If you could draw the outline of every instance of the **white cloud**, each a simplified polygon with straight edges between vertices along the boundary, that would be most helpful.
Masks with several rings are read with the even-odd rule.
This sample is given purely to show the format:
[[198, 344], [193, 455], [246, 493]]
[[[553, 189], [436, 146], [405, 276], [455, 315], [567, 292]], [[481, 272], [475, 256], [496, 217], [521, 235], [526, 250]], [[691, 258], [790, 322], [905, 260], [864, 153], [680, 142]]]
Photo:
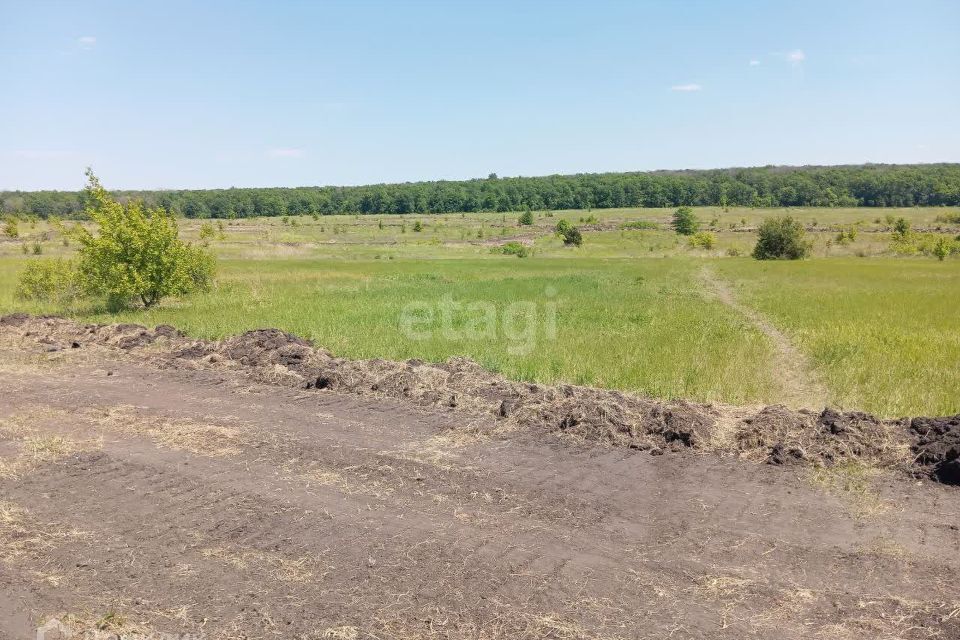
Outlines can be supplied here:
[[804, 52], [800, 49], [796, 49], [786, 54], [786, 59], [790, 62], [794, 64], [799, 64], [803, 62], [806, 57]]
[[93, 48], [96, 44], [97, 38], [93, 36], [83, 36], [77, 39], [77, 45], [82, 49], [89, 50]]
[[694, 83], [690, 83], [688, 84], [675, 85], [670, 88], [671, 91], [684, 92], [693, 92], [702, 90], [701, 85]]
[[303, 149], [295, 148], [274, 148], [267, 151], [268, 156], [274, 158], [299, 158], [304, 157], [306, 153]]
[[756, 59], [751, 59], [749, 62], [749, 66], [758, 66], [761, 64], [760, 60]]

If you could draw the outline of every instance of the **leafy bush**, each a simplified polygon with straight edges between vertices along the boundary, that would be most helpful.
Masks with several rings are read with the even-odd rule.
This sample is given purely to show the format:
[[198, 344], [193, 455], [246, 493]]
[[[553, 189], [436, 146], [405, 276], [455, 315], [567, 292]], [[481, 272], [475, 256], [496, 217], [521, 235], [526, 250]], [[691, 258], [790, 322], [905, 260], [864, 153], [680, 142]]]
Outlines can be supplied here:
[[691, 247], [696, 248], [698, 247], [710, 250], [715, 246], [716, 240], [715, 235], [709, 232], [700, 231], [694, 234], [690, 238], [689, 243]]
[[514, 255], [521, 258], [528, 257], [530, 254], [530, 249], [525, 245], [519, 242], [512, 241], [491, 249], [495, 253], [501, 253], [505, 255]]
[[761, 223], [758, 232], [758, 240], [752, 254], [754, 258], [759, 260], [780, 259], [800, 259], [806, 257], [809, 253], [811, 245], [805, 238], [805, 231], [803, 225], [789, 216], [768, 218]]
[[15, 291], [16, 298], [22, 300], [64, 303], [75, 299], [79, 293], [78, 275], [73, 263], [60, 259], [31, 261], [21, 273]]
[[534, 224], [534, 215], [532, 211], [526, 210], [519, 216], [518, 221], [519, 224], [525, 226], [529, 226]]
[[672, 226], [677, 234], [689, 236], [697, 232], [699, 228], [699, 222], [693, 211], [693, 209], [687, 206], [682, 206], [675, 211], [672, 221]]
[[582, 235], [579, 229], [571, 226], [564, 232], [562, 236], [564, 244], [570, 246], [581, 246], [583, 242]]
[[93, 173], [88, 169], [87, 196], [91, 205], [85, 213], [97, 225], [96, 234], [78, 225], [73, 232], [79, 244], [77, 270], [88, 294], [106, 297], [112, 304], [123, 305], [137, 299], [146, 307], [151, 307], [167, 296], [208, 289], [212, 280], [215, 265], [213, 256], [205, 248], [192, 246], [180, 240], [176, 219], [163, 208], [145, 209], [139, 201], [124, 205], [113, 200]]
[[18, 222], [15, 218], [9, 217], [4, 222], [4, 234], [11, 239], [15, 239], [19, 237], [19, 229]]
[[555, 226], [555, 230], [556, 234], [563, 237], [566, 233], [572, 226], [570, 222], [564, 219], [560, 219]]
[[418, 233], [423, 231], [424, 226], [420, 220], [416, 220], [413, 226], [413, 231]]
[[935, 221], [953, 224], [960, 224], [960, 212], [955, 213], [951, 213], [941, 214], [936, 217]]

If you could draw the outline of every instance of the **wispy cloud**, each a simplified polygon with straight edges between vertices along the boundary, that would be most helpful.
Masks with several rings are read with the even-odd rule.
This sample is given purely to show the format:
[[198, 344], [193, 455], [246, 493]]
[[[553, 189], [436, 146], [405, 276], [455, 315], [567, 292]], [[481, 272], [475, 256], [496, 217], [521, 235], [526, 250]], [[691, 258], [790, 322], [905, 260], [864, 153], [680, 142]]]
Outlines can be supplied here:
[[749, 62], [749, 66], [759, 66], [762, 62], [758, 59], [751, 59]]
[[94, 36], [83, 36], [77, 39], [77, 44], [80, 48], [85, 50], [89, 50], [94, 48], [97, 42], [97, 38]]
[[800, 64], [806, 59], [806, 55], [801, 49], [796, 49], [786, 53], [786, 60], [793, 64]]
[[671, 91], [682, 92], [694, 92], [702, 90], [702, 86], [693, 82], [688, 84], [675, 85], [669, 88]]
[[274, 158], [300, 158], [305, 156], [306, 154], [305, 150], [298, 148], [283, 147], [281, 148], [273, 148], [267, 151], [267, 156]]

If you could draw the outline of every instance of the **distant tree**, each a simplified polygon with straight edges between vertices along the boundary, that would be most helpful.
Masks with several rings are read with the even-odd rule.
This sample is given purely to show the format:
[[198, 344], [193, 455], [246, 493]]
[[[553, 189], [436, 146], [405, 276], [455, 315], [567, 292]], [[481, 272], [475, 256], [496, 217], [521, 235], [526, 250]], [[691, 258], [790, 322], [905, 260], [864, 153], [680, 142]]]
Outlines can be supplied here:
[[414, 224], [413, 227], [413, 231], [416, 232], [422, 232], [424, 227], [421, 221], [417, 220]]
[[810, 250], [810, 245], [805, 238], [805, 231], [803, 225], [789, 216], [768, 218], [761, 223], [758, 232], [758, 240], [752, 254], [754, 258], [759, 260], [782, 259], [800, 259], [806, 257]]
[[672, 226], [677, 234], [688, 236], [692, 235], [698, 231], [699, 227], [699, 222], [692, 208], [687, 206], [681, 206], [674, 212], [672, 220]]
[[534, 215], [532, 211], [528, 209], [522, 212], [518, 219], [518, 224], [525, 226], [529, 226], [534, 224]]

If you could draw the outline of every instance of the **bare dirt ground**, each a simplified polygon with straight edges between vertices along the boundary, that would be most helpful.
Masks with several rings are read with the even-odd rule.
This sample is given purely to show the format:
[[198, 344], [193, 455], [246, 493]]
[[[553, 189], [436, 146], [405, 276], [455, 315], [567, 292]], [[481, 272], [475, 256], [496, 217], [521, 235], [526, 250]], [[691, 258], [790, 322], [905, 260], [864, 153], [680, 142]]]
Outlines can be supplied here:
[[795, 413], [781, 407], [728, 408], [666, 403], [574, 387], [551, 389], [502, 381], [461, 362], [437, 364], [340, 361], [281, 332], [254, 333], [220, 343], [190, 342], [169, 328], [93, 327], [56, 320], [8, 317], [0, 321], [0, 638], [33, 638], [36, 625], [54, 615], [77, 630], [97, 629], [136, 638], [154, 632], [191, 633], [210, 638], [584, 638], [960, 638], [960, 488], [949, 485], [957, 419], [882, 422], [863, 415]]

